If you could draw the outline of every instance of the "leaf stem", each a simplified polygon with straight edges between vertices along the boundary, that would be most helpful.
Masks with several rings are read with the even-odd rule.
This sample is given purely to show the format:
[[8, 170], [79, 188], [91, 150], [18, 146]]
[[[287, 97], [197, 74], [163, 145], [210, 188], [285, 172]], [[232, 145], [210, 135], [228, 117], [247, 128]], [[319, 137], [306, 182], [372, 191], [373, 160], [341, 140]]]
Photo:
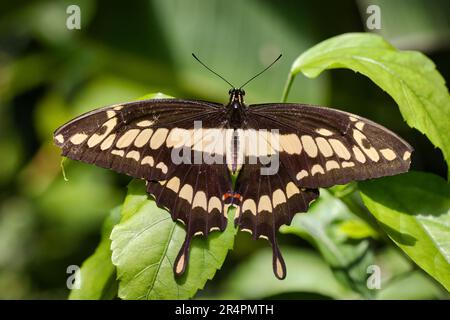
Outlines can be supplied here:
[[292, 73], [290, 72], [285, 85], [281, 99], [281, 102], [286, 102], [287, 98], [288, 95], [292, 85], [294, 78]]

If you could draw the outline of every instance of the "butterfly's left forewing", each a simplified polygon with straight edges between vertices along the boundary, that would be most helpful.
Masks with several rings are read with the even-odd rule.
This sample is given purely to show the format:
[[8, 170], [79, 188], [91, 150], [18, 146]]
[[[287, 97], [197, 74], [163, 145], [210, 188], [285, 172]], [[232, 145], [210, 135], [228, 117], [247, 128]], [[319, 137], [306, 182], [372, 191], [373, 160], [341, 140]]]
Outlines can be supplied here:
[[384, 127], [371, 121], [352, 114], [334, 109], [307, 105], [293, 104], [266, 104], [249, 106], [248, 110], [250, 127], [255, 127], [278, 131], [271, 135], [269, 142], [279, 154], [280, 161], [284, 164], [293, 180], [299, 186], [311, 188], [327, 187], [339, 184], [398, 174], [409, 170], [412, 147], [402, 139]]

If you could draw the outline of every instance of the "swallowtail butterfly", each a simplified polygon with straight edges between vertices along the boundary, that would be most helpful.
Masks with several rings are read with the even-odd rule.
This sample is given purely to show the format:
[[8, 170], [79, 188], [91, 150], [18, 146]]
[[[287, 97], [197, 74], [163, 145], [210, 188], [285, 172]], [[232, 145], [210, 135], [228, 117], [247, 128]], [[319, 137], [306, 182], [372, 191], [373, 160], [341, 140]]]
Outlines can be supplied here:
[[[269, 241], [273, 250], [273, 268], [276, 278], [283, 279], [286, 275], [286, 267], [276, 240], [276, 233], [281, 225], [290, 223], [296, 213], [308, 211], [309, 204], [319, 196], [319, 188], [406, 172], [410, 167], [411, 146], [395, 134], [378, 124], [353, 114], [329, 108], [302, 104], [276, 103], [248, 105], [244, 103], [244, 89], [230, 89], [228, 103], [224, 104], [201, 101], [173, 99], [153, 99], [120, 104], [97, 109], [80, 116], [58, 128], [54, 134], [54, 141], [65, 157], [100, 166], [147, 181], [147, 189], [159, 206], [168, 209], [173, 219], [184, 223], [187, 231], [185, 240], [174, 264], [175, 275], [183, 275], [188, 262], [190, 242], [193, 236], [206, 235], [215, 230], [223, 231], [227, 224], [227, 209], [231, 205], [236, 207], [235, 222], [241, 230], [250, 232], [254, 239], [263, 238]], [[232, 174], [238, 176], [232, 184]]]

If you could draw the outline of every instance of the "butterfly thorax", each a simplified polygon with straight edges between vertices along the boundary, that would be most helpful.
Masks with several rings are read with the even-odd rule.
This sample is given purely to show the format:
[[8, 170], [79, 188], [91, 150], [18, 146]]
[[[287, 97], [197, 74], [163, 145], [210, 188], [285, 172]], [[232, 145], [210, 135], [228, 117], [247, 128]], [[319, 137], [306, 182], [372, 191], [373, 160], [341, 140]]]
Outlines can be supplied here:
[[230, 99], [226, 106], [227, 114], [228, 119], [230, 128], [237, 129], [242, 128], [243, 123], [245, 122], [246, 116], [246, 111], [247, 107], [244, 102], [245, 91], [241, 89], [230, 89], [229, 93]]

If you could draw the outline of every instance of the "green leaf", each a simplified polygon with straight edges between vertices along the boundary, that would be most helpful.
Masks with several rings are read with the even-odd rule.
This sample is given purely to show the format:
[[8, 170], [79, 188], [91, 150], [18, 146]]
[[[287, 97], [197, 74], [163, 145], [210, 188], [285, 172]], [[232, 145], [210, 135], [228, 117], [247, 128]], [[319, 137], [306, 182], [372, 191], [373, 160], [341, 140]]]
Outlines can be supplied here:
[[173, 97], [160, 92], [155, 92], [157, 93], [150, 93], [140, 97], [136, 100], [156, 99], [164, 99], [173, 98]]
[[394, 246], [388, 246], [377, 252], [375, 265], [379, 267], [381, 279], [381, 287], [378, 289], [374, 289], [376, 299], [443, 299], [449, 296], [445, 289], [436, 281], [421, 270], [417, 270], [411, 261], [401, 250]]
[[348, 238], [357, 239], [361, 239], [371, 237], [376, 239], [378, 236], [377, 232], [368, 225], [368, 224], [361, 220], [356, 218], [354, 219], [350, 219], [341, 223], [339, 227], [339, 231], [345, 234]]
[[[320, 252], [324, 258], [330, 265], [338, 278], [345, 284], [361, 294], [368, 296], [370, 294], [366, 285], [366, 280], [368, 275], [366, 271], [368, 266], [373, 263], [373, 255], [368, 240], [357, 240], [350, 239], [343, 233], [340, 230], [342, 223], [357, 219], [340, 199], [333, 197], [326, 189], [321, 189], [321, 197], [314, 203], [306, 214], [297, 214], [292, 221], [291, 225], [282, 227], [281, 232], [295, 234], [311, 242]], [[359, 221], [364, 224], [362, 220]]]
[[439, 285], [421, 271], [417, 270], [410, 273], [405, 274], [391, 282], [377, 293], [376, 298], [383, 300], [409, 300], [440, 299], [448, 299], [449, 297]]
[[443, 285], [446, 289], [450, 291], [450, 244], [449, 240], [450, 228], [450, 186], [445, 180], [432, 174], [416, 172], [412, 172], [405, 174], [359, 183], [364, 203], [375, 217], [391, 239], [418, 265]]
[[402, 116], [410, 126], [417, 129], [426, 135], [434, 145], [441, 149], [447, 162], [450, 163], [450, 140], [447, 135], [450, 130], [450, 97], [443, 78], [436, 69], [434, 63], [423, 54], [413, 51], [399, 51], [378, 35], [367, 33], [350, 33], [331, 38], [320, 43], [305, 52], [296, 59], [292, 66], [284, 97], [286, 97], [293, 79], [297, 74], [301, 72], [308, 77], [315, 78], [323, 71], [327, 69], [346, 68], [359, 72], [368, 77], [394, 99], [399, 106]]
[[117, 286], [115, 266], [111, 263], [111, 241], [109, 238], [114, 225], [119, 223], [121, 207], [115, 207], [105, 221], [102, 230], [102, 236], [101, 241], [93, 255], [90, 256], [83, 264], [80, 270], [81, 284], [80, 289], [73, 289], [69, 296], [69, 300], [85, 300], [108, 299], [112, 299], [117, 296]]
[[233, 246], [236, 230], [233, 226], [233, 213], [231, 209], [227, 229], [223, 232], [212, 232], [207, 239], [197, 237], [192, 241], [189, 262], [186, 273], [179, 279], [175, 278], [172, 266], [185, 237], [185, 228], [174, 222], [167, 211], [157, 207], [153, 200], [149, 199], [143, 182], [136, 180], [130, 183], [127, 196], [123, 205], [121, 222], [115, 226], [111, 235], [113, 252], [112, 259], [113, 263], [117, 268], [119, 282], [119, 297], [123, 299], [187, 299], [192, 297], [198, 290], [203, 288], [207, 280], [213, 277], [217, 269], [220, 269], [228, 252]]
[[311, 251], [297, 248], [281, 247], [288, 269], [286, 280], [280, 281], [273, 276], [272, 265], [272, 253], [270, 249], [263, 249], [254, 254], [236, 267], [235, 271], [230, 274], [226, 282], [226, 285], [223, 291], [224, 298], [243, 299], [258, 299], [265, 298], [282, 294], [299, 292], [308, 293], [313, 293], [332, 298], [350, 298], [353, 294], [350, 290], [337, 281], [329, 267], [318, 255]]

